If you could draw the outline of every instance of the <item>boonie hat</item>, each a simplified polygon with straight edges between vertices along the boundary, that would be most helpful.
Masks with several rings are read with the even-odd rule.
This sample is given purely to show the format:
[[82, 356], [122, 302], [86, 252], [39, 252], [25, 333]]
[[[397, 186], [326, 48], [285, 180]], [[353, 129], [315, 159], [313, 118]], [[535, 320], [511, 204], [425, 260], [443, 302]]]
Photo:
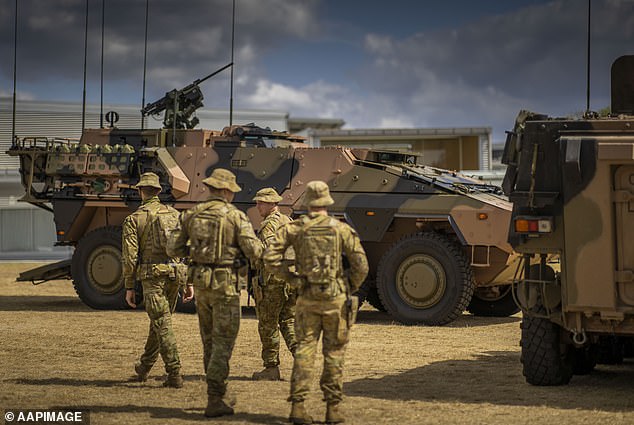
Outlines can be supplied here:
[[317, 181], [312, 181], [307, 184], [306, 191], [304, 195], [304, 202], [307, 206], [312, 207], [323, 207], [332, 205], [334, 202], [333, 198], [330, 196], [329, 189], [328, 185], [323, 181], [315, 180]]
[[163, 189], [160, 184], [158, 175], [152, 172], [147, 172], [142, 174], [138, 183], [133, 187], [137, 189], [144, 187], [151, 187], [159, 189]]
[[283, 198], [278, 194], [274, 188], [268, 187], [270, 188], [263, 188], [258, 191], [253, 199], [255, 201], [265, 202], [270, 203], [276, 203], [280, 202]]
[[211, 176], [201, 181], [205, 184], [211, 187], [218, 189], [227, 189], [235, 193], [242, 190], [236, 182], [236, 177], [231, 171], [221, 168], [215, 168], [212, 173]]

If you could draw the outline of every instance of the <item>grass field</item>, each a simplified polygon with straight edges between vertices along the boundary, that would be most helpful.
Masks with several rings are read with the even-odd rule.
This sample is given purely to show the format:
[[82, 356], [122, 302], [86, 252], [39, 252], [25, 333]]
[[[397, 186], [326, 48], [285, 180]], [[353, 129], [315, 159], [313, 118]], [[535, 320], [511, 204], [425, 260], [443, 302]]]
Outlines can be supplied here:
[[[345, 410], [350, 424], [634, 424], [634, 363], [631, 359], [622, 366], [599, 366], [592, 375], [574, 377], [570, 385], [562, 387], [534, 387], [526, 384], [521, 373], [519, 338], [520, 315], [507, 318], [480, 318], [465, 314], [451, 325], [442, 327], [409, 327], [396, 324], [385, 314], [364, 305], [347, 351], [345, 373]], [[146, 383], [127, 383], [147, 335], [148, 319], [144, 311], [94, 311], [83, 305], [75, 294], [70, 281], [55, 281], [38, 286], [14, 281], [16, 274], [35, 265], [22, 263], [0, 265], [0, 407], [4, 409], [73, 408], [91, 410], [91, 424], [182, 424], [206, 421], [202, 414], [206, 401], [206, 389], [202, 368], [202, 351], [196, 315], [176, 314], [174, 322], [185, 378], [185, 387], [179, 391], [161, 387], [164, 372], [160, 359]], [[212, 421], [216, 423], [286, 424], [290, 405], [287, 401], [292, 356], [283, 350], [281, 368], [285, 382], [257, 382], [250, 380], [251, 374], [261, 368], [257, 322], [252, 308], [244, 307], [240, 332], [232, 360], [229, 386], [237, 396], [236, 416]], [[324, 408], [316, 377], [307, 406], [315, 419], [323, 422]]]

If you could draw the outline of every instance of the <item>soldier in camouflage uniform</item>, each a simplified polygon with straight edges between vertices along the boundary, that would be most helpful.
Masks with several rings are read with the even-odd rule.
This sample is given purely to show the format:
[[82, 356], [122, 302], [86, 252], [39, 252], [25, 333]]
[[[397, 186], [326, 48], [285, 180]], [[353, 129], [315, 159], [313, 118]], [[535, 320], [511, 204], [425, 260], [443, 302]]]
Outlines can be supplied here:
[[[253, 373], [253, 380], [280, 380], [279, 362], [280, 331], [289, 350], [294, 354], [296, 346], [295, 330], [294, 329], [296, 292], [291, 290], [286, 281], [278, 279], [274, 275], [267, 273], [262, 268], [259, 270], [258, 283], [254, 288], [258, 321], [258, 329], [262, 346], [262, 357], [264, 365], [264, 370]], [[272, 188], [263, 188], [257, 192], [253, 199], [260, 214], [264, 219], [257, 234], [265, 248], [270, 244], [279, 228], [291, 221], [289, 217], [280, 212], [277, 205], [283, 198]]]
[[[333, 203], [327, 184], [321, 181], [312, 181], [307, 184], [304, 198], [310, 213], [282, 227], [266, 250], [263, 258], [265, 265], [281, 279], [291, 282], [298, 287], [295, 328], [298, 342], [291, 379], [291, 388], [289, 401], [293, 402], [289, 420], [295, 424], [309, 424], [313, 421], [304, 408], [304, 399], [308, 393], [318, 340], [323, 331], [323, 346], [324, 364], [320, 384], [327, 406], [325, 422], [330, 423], [344, 422], [344, 417], [339, 407], [342, 400], [344, 354], [358, 305], [358, 300], [350, 295], [360, 287], [368, 272], [367, 259], [356, 232], [348, 225], [328, 216], [327, 207]], [[284, 253], [289, 245], [294, 248], [296, 257], [295, 261], [296, 273], [290, 272], [284, 261]], [[347, 261], [349, 267], [344, 273], [344, 263]]]
[[196, 206], [182, 214], [179, 227], [174, 233], [168, 248], [170, 255], [189, 256], [191, 263], [188, 270], [188, 282], [191, 281], [196, 289], [196, 304], [204, 353], [204, 365], [206, 374], [208, 401], [204, 416], [213, 417], [234, 414], [232, 403], [225, 398], [229, 368], [229, 363], [239, 328], [241, 313], [240, 298], [238, 286], [239, 266], [240, 260], [249, 260], [254, 264], [259, 261], [262, 251], [262, 244], [256, 236], [247, 216], [231, 204], [235, 194], [241, 190], [236, 181], [235, 175], [228, 170], [218, 168], [213, 171], [210, 177], [202, 180], [208, 187], [211, 195], [209, 200]]
[[[142, 174], [139, 183], [135, 186], [139, 191], [142, 201], [141, 206], [124, 220], [122, 244], [123, 273], [126, 290], [126, 302], [135, 309], [135, 281], [140, 280], [142, 285], [144, 305], [150, 320], [150, 326], [144, 353], [135, 367], [136, 380], [145, 381], [159, 354], [163, 359], [168, 376], [163, 386], [179, 388], [183, 386], [183, 380], [180, 372], [181, 366], [175, 337], [172, 328], [172, 316], [177, 300], [179, 287], [185, 280], [185, 266], [166, 254], [167, 233], [177, 225], [179, 213], [171, 207], [160, 203], [158, 196], [161, 190], [158, 176], [151, 172]], [[187, 288], [186, 297], [192, 297], [192, 288]]]

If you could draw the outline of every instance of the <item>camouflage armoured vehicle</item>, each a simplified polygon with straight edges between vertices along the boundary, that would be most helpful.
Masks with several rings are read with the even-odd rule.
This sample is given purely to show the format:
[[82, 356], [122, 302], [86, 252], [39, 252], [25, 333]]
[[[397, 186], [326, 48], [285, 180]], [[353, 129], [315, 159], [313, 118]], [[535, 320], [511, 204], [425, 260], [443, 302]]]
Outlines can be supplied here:
[[523, 111], [519, 115], [514, 129], [508, 136], [503, 160], [508, 166], [503, 187], [513, 203], [512, 223], [509, 234], [509, 242], [523, 257], [524, 278], [518, 282], [517, 294], [523, 313], [521, 329], [521, 360], [526, 381], [535, 385], [553, 385], [568, 384], [573, 374], [588, 374], [598, 363], [618, 363], [627, 355], [632, 355], [634, 328], [634, 56], [617, 58], [612, 67], [612, 103], [610, 116], [602, 117], [588, 113], [580, 120], [558, 119]]
[[49, 139], [16, 139], [8, 153], [20, 157], [22, 181], [27, 193], [22, 200], [43, 207], [52, 206], [59, 244], [75, 246], [72, 260], [23, 275], [27, 280], [71, 277], [80, 299], [93, 308], [122, 308], [124, 300], [120, 258], [121, 222], [141, 201], [133, 187], [142, 172], [152, 171], [160, 175], [163, 188], [161, 199], [182, 211], [207, 198], [207, 188], [200, 182], [218, 166], [233, 170], [242, 189], [233, 202], [248, 214], [257, 229], [260, 219], [252, 201], [254, 194], [263, 187], [273, 186], [283, 198], [280, 204], [283, 211], [297, 215], [303, 212], [302, 199], [306, 183], [317, 178], [326, 181], [336, 202], [330, 211], [354, 226], [360, 234], [371, 264], [370, 274], [360, 293], [376, 307], [386, 310], [401, 323], [439, 325], [451, 322], [467, 308], [476, 315], [505, 316], [518, 312], [511, 291], [513, 263], [518, 260], [507, 241], [511, 205], [498, 188], [450, 172], [421, 165], [416, 155], [344, 147], [310, 148], [299, 137], [250, 125], [231, 126], [219, 131], [194, 129], [196, 122], [193, 112], [202, 104], [202, 95], [196, 82], [183, 89], [171, 91], [162, 99], [145, 107], [143, 113], [154, 114], [165, 111], [164, 128], [143, 130], [110, 128], [85, 130], [79, 142]]

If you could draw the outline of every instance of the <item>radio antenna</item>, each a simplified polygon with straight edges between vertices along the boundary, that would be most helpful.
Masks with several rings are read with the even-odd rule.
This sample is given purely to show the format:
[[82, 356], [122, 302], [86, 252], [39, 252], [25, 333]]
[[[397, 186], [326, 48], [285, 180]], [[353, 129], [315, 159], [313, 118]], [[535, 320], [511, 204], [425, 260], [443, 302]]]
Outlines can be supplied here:
[[[229, 126], [232, 126], [233, 110], [233, 96], [234, 74], [234, 69], [235, 65], [231, 67], [230, 82], [230, 101], [229, 122]], [[235, 18], [236, 2], [237, 1], [233, 0], [232, 21], [232, 25], [231, 48], [231, 64], [234, 64], [234, 52], [235, 30]]]
[[[146, 0], [145, 21], [145, 34], [144, 49], [143, 72], [142, 97], [141, 109], [143, 109], [145, 105], [146, 83], [146, 76], [147, 54], [148, 32], [149, 1], [150, 0]], [[144, 121], [145, 117], [142, 112], [141, 117], [141, 130], [145, 129], [144, 128]]]
[[83, 75], [83, 83], [82, 106], [82, 133], [86, 125], [85, 124], [86, 100], [86, 91], [87, 69], [87, 51], [88, 29], [89, 5], [89, 0], [86, 0], [85, 32], [84, 54]]
[[588, 11], [587, 18], [588, 16], [587, 27], [587, 83], [586, 92], [587, 90], [586, 97], [586, 113], [590, 112], [590, 72], [591, 64], [590, 66], [591, 58], [590, 60], [591, 48], [591, 0], [588, 0]]
[[102, 0], [102, 12], [101, 35], [101, 60], [100, 83], [100, 128], [104, 128], [103, 121], [104, 116], [103, 115], [103, 79], [104, 57], [104, 38], [105, 16], [105, 0]]
[[18, 0], [15, 0], [15, 5], [14, 28], [14, 51], [13, 74], [13, 88], [12, 111], [12, 136], [11, 138], [12, 144], [15, 140], [15, 132], [16, 110], [16, 98], [17, 76], [17, 37], [18, 15]]

